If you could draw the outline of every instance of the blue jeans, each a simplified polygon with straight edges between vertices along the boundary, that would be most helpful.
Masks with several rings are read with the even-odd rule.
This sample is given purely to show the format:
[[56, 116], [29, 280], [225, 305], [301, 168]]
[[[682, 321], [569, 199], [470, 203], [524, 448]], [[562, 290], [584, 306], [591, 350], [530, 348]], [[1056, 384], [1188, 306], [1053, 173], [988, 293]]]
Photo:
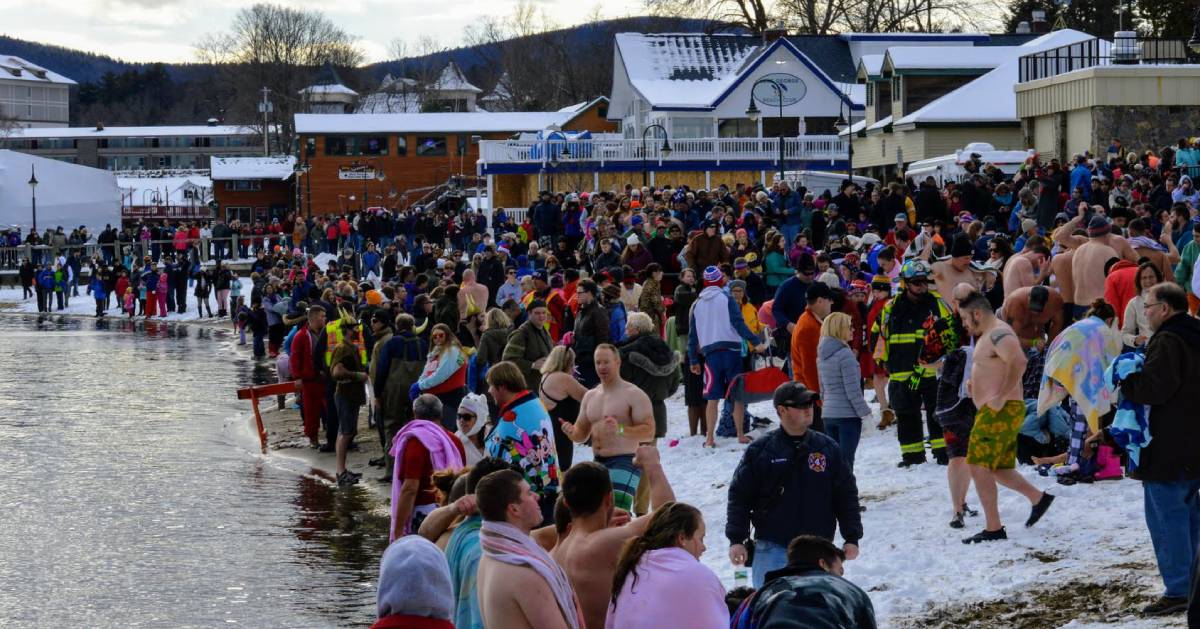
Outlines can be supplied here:
[[766, 574], [781, 569], [787, 565], [786, 547], [766, 540], [756, 540], [752, 571], [752, 583], [755, 590], [763, 588]]
[[854, 468], [855, 455], [861, 436], [863, 420], [856, 417], [854, 418], [825, 418], [824, 421], [826, 434], [838, 443], [848, 466], [852, 473]]
[[1144, 504], [1147, 526], [1152, 540], [1159, 569], [1166, 589], [1164, 597], [1187, 597], [1190, 589], [1194, 559], [1200, 546], [1200, 479], [1165, 482], [1144, 482]]

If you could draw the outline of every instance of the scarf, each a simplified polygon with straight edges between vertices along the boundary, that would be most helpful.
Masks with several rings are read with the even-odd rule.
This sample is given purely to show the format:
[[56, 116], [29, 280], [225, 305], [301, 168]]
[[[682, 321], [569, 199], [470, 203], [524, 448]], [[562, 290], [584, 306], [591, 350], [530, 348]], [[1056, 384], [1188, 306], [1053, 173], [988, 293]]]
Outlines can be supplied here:
[[[441, 426], [428, 420], [414, 419], [406, 424], [395, 436], [390, 452], [396, 462], [393, 468], [393, 477], [391, 497], [391, 515], [392, 527], [390, 528], [389, 541], [395, 541], [394, 533], [402, 481], [399, 477], [399, 471], [402, 465], [402, 457], [404, 449], [410, 439], [415, 439], [421, 443], [429, 453], [432, 467], [435, 471], [451, 468], [459, 468], [463, 466], [462, 457], [451, 438]], [[404, 522], [403, 535], [410, 534], [410, 522]]]
[[1147, 447], [1152, 439], [1149, 428], [1148, 419], [1150, 407], [1144, 404], [1138, 404], [1123, 398], [1120, 393], [1120, 384], [1131, 374], [1141, 372], [1144, 364], [1144, 355], [1139, 352], [1131, 352], [1120, 355], [1108, 368], [1105, 373], [1105, 385], [1117, 403], [1117, 411], [1109, 432], [1115, 442], [1129, 454], [1128, 472], [1134, 472], [1138, 468], [1140, 457], [1140, 449]]
[[1165, 252], [1167, 248], [1159, 242], [1147, 236], [1136, 236], [1128, 239], [1130, 244], [1134, 248], [1146, 248], [1161, 252]]
[[481, 529], [481, 544], [484, 555], [505, 564], [525, 567], [531, 569], [544, 579], [553, 593], [557, 603], [570, 629], [583, 629], [585, 625], [581, 610], [572, 587], [564, 571], [528, 534], [505, 522], [483, 521]]

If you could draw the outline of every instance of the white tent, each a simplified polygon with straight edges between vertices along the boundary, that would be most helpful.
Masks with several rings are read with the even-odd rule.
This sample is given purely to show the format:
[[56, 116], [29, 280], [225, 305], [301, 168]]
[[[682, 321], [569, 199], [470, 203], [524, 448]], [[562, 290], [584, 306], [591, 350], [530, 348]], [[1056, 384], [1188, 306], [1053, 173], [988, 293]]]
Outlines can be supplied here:
[[121, 198], [115, 177], [107, 171], [34, 156], [9, 150], [0, 150], [0, 226], [17, 225], [27, 233], [32, 223], [31, 175], [35, 175], [38, 182], [36, 189], [37, 223], [40, 231], [61, 226], [68, 230], [84, 224], [93, 234], [103, 229], [106, 224], [119, 225], [121, 218]]

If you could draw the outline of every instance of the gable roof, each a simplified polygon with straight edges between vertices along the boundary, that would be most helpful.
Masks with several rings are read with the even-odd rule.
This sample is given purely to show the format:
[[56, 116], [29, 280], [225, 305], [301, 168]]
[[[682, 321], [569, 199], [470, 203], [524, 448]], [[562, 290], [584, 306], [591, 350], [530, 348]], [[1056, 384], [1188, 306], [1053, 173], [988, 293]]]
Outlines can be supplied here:
[[293, 176], [296, 163], [296, 156], [274, 156], [270, 157], [212, 157], [211, 162], [211, 179], [215, 181], [224, 180], [286, 180]]
[[615, 43], [630, 83], [639, 94], [655, 107], [692, 106], [712, 103], [739, 73], [740, 69], [760, 48], [760, 39], [753, 36], [731, 35], [618, 33], [615, 37]]
[[475, 86], [468, 81], [461, 69], [454, 61], [450, 61], [442, 71], [438, 78], [429, 88], [430, 91], [461, 91], [472, 92], [477, 94], [482, 93], [481, 89]]
[[0, 80], [19, 81], [35, 83], [75, 85], [75, 81], [24, 59], [11, 55], [0, 55]]
[[857, 69], [856, 78], [860, 80], [881, 77], [884, 58], [885, 54], [869, 54], [861, 56]]
[[881, 72], [888, 70], [894, 72], [930, 70], [991, 70], [1010, 58], [1015, 47], [936, 46], [914, 47], [897, 46], [889, 48], [883, 57]]
[[1086, 33], [1070, 29], [1063, 29], [1042, 35], [1021, 46], [991, 48], [1001, 51], [1004, 57], [997, 67], [976, 79], [938, 98], [921, 108], [895, 121], [894, 127], [926, 123], [965, 123], [1018, 122], [1014, 88], [1019, 78], [1018, 71], [1019, 57], [1094, 38]]

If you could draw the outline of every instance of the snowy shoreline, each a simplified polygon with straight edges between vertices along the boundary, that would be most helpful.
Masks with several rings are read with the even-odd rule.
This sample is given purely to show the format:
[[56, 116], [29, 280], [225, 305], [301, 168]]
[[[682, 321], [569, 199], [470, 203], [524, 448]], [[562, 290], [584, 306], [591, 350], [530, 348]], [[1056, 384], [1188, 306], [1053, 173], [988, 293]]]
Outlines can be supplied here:
[[[1141, 484], [1131, 479], [1063, 487], [1025, 467], [1019, 469], [1035, 485], [1059, 496], [1044, 520], [1031, 530], [1022, 526], [1029, 504], [1019, 496], [1002, 489], [999, 502], [1010, 540], [967, 547], [959, 540], [983, 526], [982, 517], [968, 519], [966, 530], [949, 529], [950, 509], [944, 468], [931, 463], [909, 469], [895, 468], [899, 455], [894, 429], [879, 431], [866, 421], [856, 460], [856, 475], [865, 513], [860, 559], [846, 563], [846, 577], [869, 592], [881, 627], [1037, 626], [1184, 627], [1184, 618], [1140, 619], [1135, 609], [1161, 593], [1161, 583], [1143, 518]], [[734, 581], [724, 536], [727, 485], [744, 449], [733, 439], [718, 439], [717, 449], [702, 449], [703, 436], [687, 437], [687, 414], [680, 394], [668, 401], [668, 435], [660, 443], [663, 465], [679, 500], [698, 506], [706, 517], [708, 549], [702, 559], [730, 587]], [[332, 483], [334, 456], [311, 451], [301, 433], [299, 412], [289, 405], [279, 412], [273, 397], [260, 401], [272, 456], [309, 467]], [[361, 450], [350, 454], [348, 467], [365, 475], [358, 486], [372, 495], [372, 513], [386, 517], [390, 485], [375, 482], [385, 472], [366, 463], [382, 453], [375, 430], [367, 427], [365, 408], [358, 433]], [[35, 299], [21, 300], [20, 288], [0, 288], [0, 314], [37, 315]], [[188, 294], [189, 312], [151, 320], [233, 330], [228, 319], [201, 319], [195, 316], [194, 297]], [[94, 302], [82, 287], [68, 308], [48, 315], [94, 319]], [[777, 420], [768, 402], [750, 405], [754, 414]], [[577, 445], [576, 460], [591, 460], [591, 449]], [[253, 425], [253, 417], [247, 405], [245, 419]], [[972, 491], [968, 502], [979, 504]], [[107, 319], [120, 318], [113, 309]]]

